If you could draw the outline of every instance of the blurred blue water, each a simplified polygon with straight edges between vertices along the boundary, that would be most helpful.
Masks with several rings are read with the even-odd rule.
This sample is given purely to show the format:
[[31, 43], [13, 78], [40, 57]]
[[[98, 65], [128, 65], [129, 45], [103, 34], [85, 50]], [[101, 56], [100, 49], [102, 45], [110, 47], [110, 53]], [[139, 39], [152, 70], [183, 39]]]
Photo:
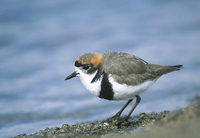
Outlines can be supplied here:
[[138, 56], [151, 63], [166, 64], [183, 64], [184, 68], [180, 71], [169, 74], [162, 77], [147, 92], [142, 95], [142, 102], [134, 113], [155, 111], [172, 110], [184, 107], [190, 104], [188, 100], [196, 95], [199, 95], [200, 87], [200, 26], [200, 1], [196, 0], [186, 1], [173, 0], [168, 1], [156, 0], [146, 0], [134, 1], [130, 0], [120, 1], [112, 0], [108, 1], [104, 0], [88, 1], [90, 0], [80, 1], [66, 0], [54, 1], [40, 0], [28, 1], [24, 0], [16, 1], [1, 0], [0, 5], [0, 109], [0, 137], [11, 136], [17, 135], [23, 133], [31, 133], [47, 127], [59, 126], [64, 123], [71, 124], [84, 121], [98, 119], [104, 119], [112, 115], [119, 110], [125, 101], [110, 101], [102, 100], [92, 95], [83, 87], [78, 78], [68, 81], [64, 81], [65, 77], [73, 71], [74, 62], [78, 56], [88, 52], [122, 51], [130, 53]]

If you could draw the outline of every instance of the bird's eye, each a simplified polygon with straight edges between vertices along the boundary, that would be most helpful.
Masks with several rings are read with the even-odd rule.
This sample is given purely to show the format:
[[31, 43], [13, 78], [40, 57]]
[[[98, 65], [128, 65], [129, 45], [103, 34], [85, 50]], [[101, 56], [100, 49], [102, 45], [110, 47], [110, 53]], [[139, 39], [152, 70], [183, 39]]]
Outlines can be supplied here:
[[87, 65], [84, 65], [83, 68], [85, 70], [86, 70], [91, 66]]

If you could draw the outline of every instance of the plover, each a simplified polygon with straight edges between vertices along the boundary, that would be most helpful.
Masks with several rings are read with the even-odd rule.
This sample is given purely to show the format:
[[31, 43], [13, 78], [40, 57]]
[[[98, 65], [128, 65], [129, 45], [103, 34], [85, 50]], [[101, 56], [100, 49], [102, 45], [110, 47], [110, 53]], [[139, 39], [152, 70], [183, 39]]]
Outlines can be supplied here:
[[149, 88], [159, 77], [167, 73], [174, 71], [180, 70], [183, 65], [175, 65], [173, 66], [167, 65], [151, 64], [136, 56], [127, 53], [119, 52], [107, 52], [102, 54], [96, 53], [88, 53], [81, 56], [75, 61], [75, 71], [64, 80], [70, 79], [74, 77], [78, 76], [83, 84], [86, 88], [88, 90], [94, 95], [104, 99], [111, 100], [128, 100], [126, 104], [122, 107], [120, 111], [116, 113], [113, 117], [119, 117], [123, 111], [134, 98], [136, 98], [136, 102], [132, 108], [129, 112], [125, 119], [127, 121], [136, 107], [140, 102], [141, 99], [139, 95]]

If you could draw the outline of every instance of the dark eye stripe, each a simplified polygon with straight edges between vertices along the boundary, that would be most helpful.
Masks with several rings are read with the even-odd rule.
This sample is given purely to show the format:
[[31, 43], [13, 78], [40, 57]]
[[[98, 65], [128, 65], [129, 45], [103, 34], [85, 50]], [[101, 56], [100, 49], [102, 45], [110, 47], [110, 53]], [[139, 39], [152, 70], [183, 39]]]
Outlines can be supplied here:
[[75, 63], [76, 68], [77, 67], [84, 66], [82, 64], [77, 61]]
[[89, 65], [85, 65], [84, 64], [83, 69], [87, 70], [90, 66]]
[[88, 64], [82, 64], [77, 61], [75, 63], [76, 68], [77, 67], [84, 67], [82, 68], [86, 70], [91, 66]]

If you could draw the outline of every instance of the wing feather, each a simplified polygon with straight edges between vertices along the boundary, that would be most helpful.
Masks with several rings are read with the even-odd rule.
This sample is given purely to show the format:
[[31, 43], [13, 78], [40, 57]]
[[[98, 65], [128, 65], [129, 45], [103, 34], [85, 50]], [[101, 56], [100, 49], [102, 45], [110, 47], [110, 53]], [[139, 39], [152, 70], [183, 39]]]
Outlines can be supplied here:
[[156, 76], [155, 74], [150, 67], [148, 63], [140, 58], [136, 57], [136, 56], [125, 53], [119, 52], [108, 52], [103, 54], [103, 71], [106, 73], [112, 74], [112, 77], [118, 82], [124, 84], [132, 85], [136, 85], [141, 83], [147, 80], [152, 80], [156, 78]]

